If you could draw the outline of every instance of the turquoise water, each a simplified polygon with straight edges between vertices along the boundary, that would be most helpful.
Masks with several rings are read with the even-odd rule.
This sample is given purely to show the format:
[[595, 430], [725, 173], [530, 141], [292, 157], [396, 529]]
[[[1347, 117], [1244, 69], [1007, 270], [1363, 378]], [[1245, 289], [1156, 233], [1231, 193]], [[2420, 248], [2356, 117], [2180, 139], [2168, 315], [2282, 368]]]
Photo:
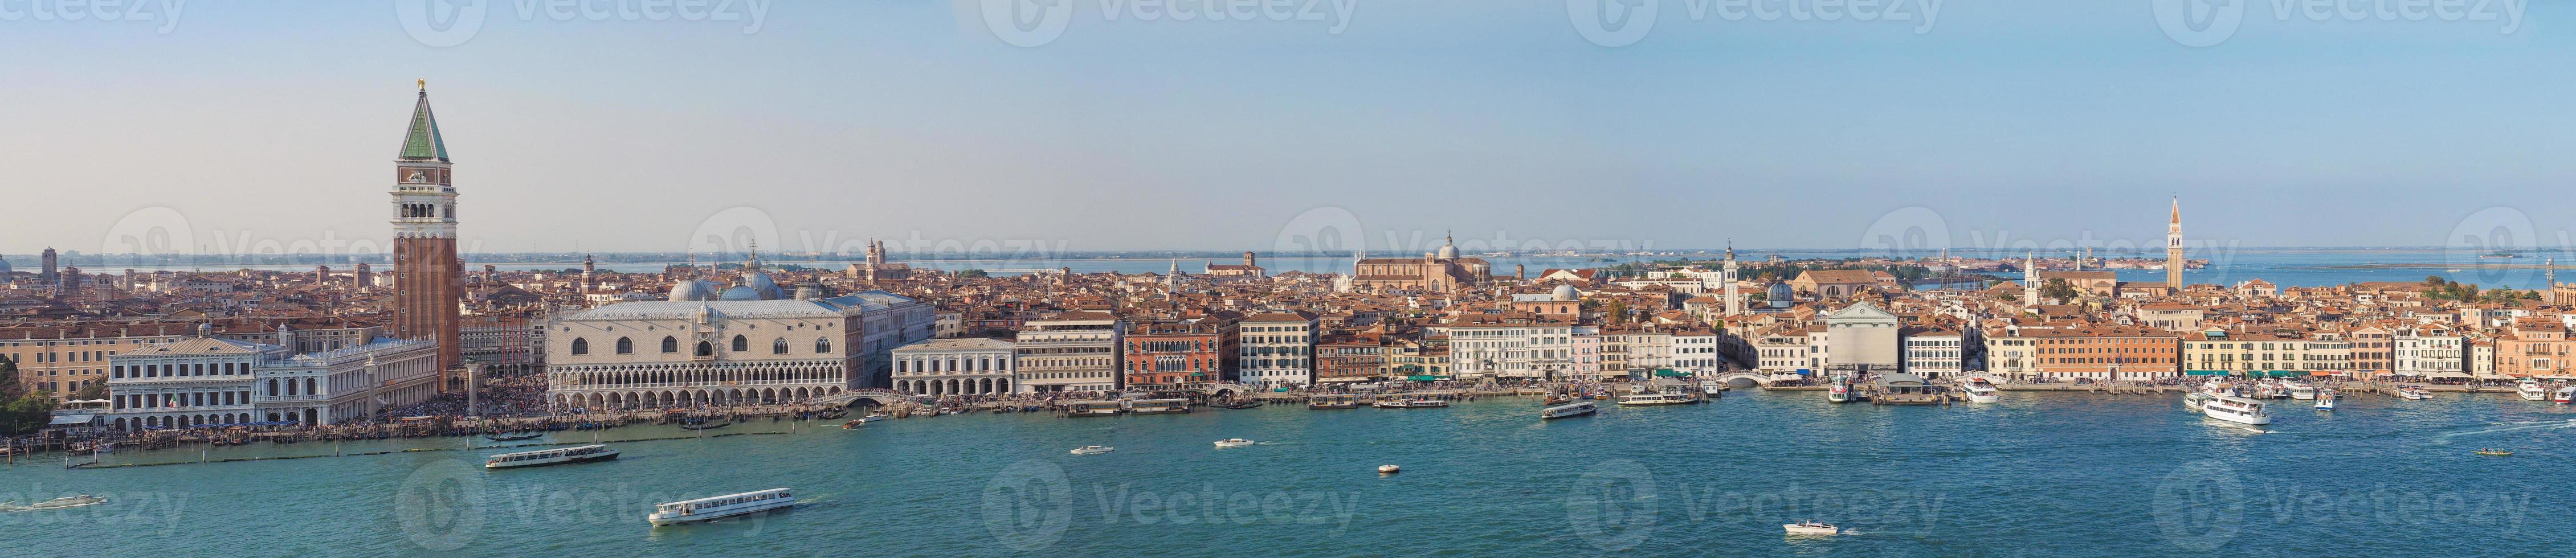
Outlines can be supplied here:
[[[2271, 433], [2258, 433], [2183, 411], [2176, 398], [2007, 393], [2002, 404], [1942, 408], [1828, 405], [1819, 393], [1740, 390], [1709, 406], [1607, 408], [1597, 416], [1541, 422], [1532, 399], [1490, 399], [1445, 409], [1312, 411], [1291, 407], [1081, 420], [1020, 413], [883, 421], [853, 432], [828, 427], [783, 434], [618, 443], [620, 461], [498, 472], [478, 469], [484, 450], [66, 471], [55, 456], [0, 470], [0, 498], [25, 502], [73, 492], [111, 495], [113, 504], [60, 511], [0, 513], [11, 555], [815, 555], [1540, 555], [1591, 554], [2154, 555], [2218, 553], [2243, 556], [2561, 554], [2576, 538], [2569, 446], [2576, 410], [2497, 394], [2444, 394], [2423, 403], [2364, 396], [2327, 415], [2284, 401]], [[707, 524], [653, 528], [640, 520], [654, 502], [789, 486], [805, 502], [793, 510]], [[1838, 523], [1858, 533], [1829, 539], [1784, 538], [1779, 524], [1810, 518]], [[209, 458], [330, 453], [328, 443], [212, 450]], [[340, 451], [460, 447], [462, 439], [351, 443]], [[196, 451], [110, 455], [109, 463], [195, 460]], [[668, 427], [630, 427], [605, 437], [687, 436]], [[1090, 443], [1118, 447], [1112, 454], [1072, 457], [1065, 450]], [[1214, 449], [1210, 442], [1234, 436], [1262, 441], [1253, 448]], [[2471, 456], [2480, 447], [2514, 448], [2514, 457]], [[784, 430], [785, 423], [750, 423], [729, 431]], [[1378, 464], [1402, 464], [1403, 474], [1379, 476]]]

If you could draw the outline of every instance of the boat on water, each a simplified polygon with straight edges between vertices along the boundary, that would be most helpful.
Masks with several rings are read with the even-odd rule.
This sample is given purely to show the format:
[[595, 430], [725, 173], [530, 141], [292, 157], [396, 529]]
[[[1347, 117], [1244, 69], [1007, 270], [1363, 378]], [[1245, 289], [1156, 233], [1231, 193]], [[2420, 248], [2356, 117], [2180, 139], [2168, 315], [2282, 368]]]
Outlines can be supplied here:
[[1542, 410], [1542, 419], [1548, 420], [1581, 416], [1594, 414], [1598, 411], [1598, 407], [1595, 403], [1583, 402], [1550, 407]]
[[856, 419], [844, 422], [841, 427], [842, 429], [849, 430], [861, 428], [865, 425], [865, 421]]
[[2311, 385], [2302, 383], [2293, 385], [2290, 389], [2289, 396], [2295, 400], [2313, 400], [2317, 398], [2317, 388]]
[[790, 507], [796, 502], [789, 488], [775, 488], [766, 490], [659, 504], [654, 512], [645, 517], [649, 523], [656, 526], [705, 521]]
[[1551, 407], [1568, 404], [1573, 400], [1562, 396], [1551, 395], [1543, 401], [1542, 405]]
[[2552, 399], [2555, 403], [2564, 404], [2571, 404], [2571, 402], [2576, 402], [2576, 386], [2569, 386], [2559, 390], [2554, 394]]
[[1400, 472], [1400, 467], [1392, 464], [1382, 465], [1377, 468], [1377, 471], [1382, 474], [1394, 474]]
[[1975, 403], [1995, 403], [1999, 401], [1999, 390], [1989, 381], [1979, 378], [1969, 380], [1963, 387], [1963, 391], [1970, 402]]
[[709, 430], [727, 427], [733, 425], [729, 420], [727, 421], [708, 423], [704, 422], [684, 424], [679, 425], [680, 428], [691, 430]]
[[2506, 450], [2492, 449], [2482, 449], [2472, 452], [2477, 455], [2490, 456], [2512, 456], [2514, 452]]
[[1124, 407], [1120, 402], [1112, 401], [1089, 401], [1070, 403], [1061, 411], [1061, 416], [1070, 418], [1114, 416], [1124, 412]]
[[2429, 394], [2422, 386], [2412, 385], [2399, 386], [2394, 396], [2408, 400], [2424, 400], [2429, 398]]
[[2260, 400], [2237, 397], [2217, 397], [2206, 401], [2202, 407], [2204, 415], [2215, 419], [2251, 425], [2267, 425], [2272, 422], [2272, 418], [2265, 409], [2265, 403]]
[[1644, 393], [1621, 396], [1617, 401], [1617, 405], [1632, 406], [1679, 405], [1699, 402], [1687, 395], [1662, 393]]
[[1783, 525], [1785, 532], [1790, 535], [1839, 535], [1839, 528], [1831, 524], [1817, 522], [1812, 520]]
[[1257, 444], [1253, 440], [1238, 438], [1230, 438], [1214, 442], [1215, 447], [1223, 448], [1246, 447]]
[[2192, 392], [2185, 395], [2183, 399], [2183, 404], [2187, 409], [2198, 410], [2204, 408], [2207, 402], [2215, 399], [2219, 396], [2198, 392]]
[[544, 433], [535, 433], [513, 436], [503, 436], [496, 433], [485, 436], [486, 440], [497, 442], [503, 442], [531, 440], [543, 437]]
[[1310, 396], [1307, 400], [1307, 408], [1312, 409], [1353, 409], [1361, 406], [1356, 396], [1344, 394], [1335, 394], [1333, 395], [1322, 395]]
[[2518, 383], [2516, 393], [2522, 398], [2529, 401], [2545, 401], [2550, 399], [2550, 392], [2545, 385], [2537, 380], [2525, 379]]
[[0, 502], [0, 511], [25, 511], [62, 509], [103, 504], [108, 502], [108, 497], [83, 494], [81, 495], [60, 497], [26, 506], [19, 506], [14, 502]]
[[2340, 396], [2335, 393], [2330, 391], [2320, 394], [2313, 405], [2316, 410], [2333, 411]]
[[871, 413], [873, 414], [866, 415], [857, 420], [861, 422], [873, 422], [886, 420], [892, 417], [881, 413]]
[[612, 460], [619, 456], [619, 451], [605, 446], [595, 444], [582, 446], [535, 451], [498, 454], [490, 457], [484, 466], [488, 469], [505, 469]]
[[1834, 403], [1846, 403], [1852, 401], [1852, 396], [1851, 389], [1848, 383], [1836, 378], [1829, 388], [1828, 395], [1828, 401]]
[[1076, 455], [1089, 455], [1109, 453], [1115, 451], [1115, 448], [1106, 446], [1093, 445], [1089, 446], [1085, 446], [1071, 450], [1069, 454]]
[[1433, 408], [1448, 407], [1449, 403], [1443, 400], [1424, 398], [1413, 398], [1409, 399], [1383, 399], [1375, 402], [1371, 405], [1378, 408]]
[[1129, 414], [1142, 415], [1165, 414], [1185, 414], [1190, 412], [1187, 399], [1139, 399], [1126, 401], [1126, 409]]
[[2240, 391], [2233, 383], [2217, 379], [2204, 381], [2200, 388], [2201, 393], [2212, 396], [2225, 397], [2234, 397], [2240, 395]]

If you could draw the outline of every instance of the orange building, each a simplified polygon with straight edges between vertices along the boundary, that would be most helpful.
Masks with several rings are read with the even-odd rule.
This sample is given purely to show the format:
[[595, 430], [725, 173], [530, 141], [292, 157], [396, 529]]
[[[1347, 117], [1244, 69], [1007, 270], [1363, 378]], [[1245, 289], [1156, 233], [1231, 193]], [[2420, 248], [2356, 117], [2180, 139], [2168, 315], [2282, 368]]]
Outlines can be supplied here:
[[2079, 379], [2135, 381], [2177, 377], [2181, 372], [2180, 361], [2181, 337], [2178, 333], [2140, 326], [2090, 326], [2061, 329], [2022, 329], [2019, 336], [2031, 340], [2036, 360], [2036, 377], [2061, 380]]
[[1231, 324], [1210, 322], [1180, 323], [1142, 323], [1131, 326], [1125, 338], [1124, 364], [1122, 371], [1125, 386], [1131, 389], [1148, 390], [1180, 389], [1229, 379], [1233, 372], [1233, 356], [1237, 352], [1228, 341], [1232, 332]]
[[2576, 350], [2576, 345], [2569, 342], [2565, 325], [2553, 317], [2531, 317], [2517, 320], [2504, 336], [2495, 340], [2495, 370], [2498, 375], [2525, 377], [2564, 377], [2575, 375], [2568, 362], [2569, 353]]

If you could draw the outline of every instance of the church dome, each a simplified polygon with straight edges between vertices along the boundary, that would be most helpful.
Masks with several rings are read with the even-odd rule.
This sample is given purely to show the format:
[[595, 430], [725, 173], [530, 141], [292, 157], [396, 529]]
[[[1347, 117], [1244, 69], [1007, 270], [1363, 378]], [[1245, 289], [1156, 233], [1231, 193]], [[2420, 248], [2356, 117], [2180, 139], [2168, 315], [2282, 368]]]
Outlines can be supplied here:
[[798, 300], [814, 300], [822, 298], [821, 290], [812, 284], [799, 287], [795, 293], [794, 298]]
[[743, 273], [737, 285], [750, 288], [761, 300], [781, 298], [781, 289], [768, 274], [753, 268]]
[[750, 301], [763, 299], [759, 292], [746, 285], [735, 285], [723, 291], [717, 300], [726, 301]]
[[670, 291], [666, 299], [672, 301], [703, 301], [712, 299], [711, 287], [703, 281], [695, 279], [686, 279], [675, 284]]
[[1578, 289], [1572, 285], [1568, 284], [1560, 284], [1551, 292], [1555, 301], [1573, 301], [1580, 299], [1580, 293]]
[[1435, 258], [1443, 260], [1453, 260], [1459, 258], [1459, 251], [1452, 242], [1445, 242], [1436, 252]]

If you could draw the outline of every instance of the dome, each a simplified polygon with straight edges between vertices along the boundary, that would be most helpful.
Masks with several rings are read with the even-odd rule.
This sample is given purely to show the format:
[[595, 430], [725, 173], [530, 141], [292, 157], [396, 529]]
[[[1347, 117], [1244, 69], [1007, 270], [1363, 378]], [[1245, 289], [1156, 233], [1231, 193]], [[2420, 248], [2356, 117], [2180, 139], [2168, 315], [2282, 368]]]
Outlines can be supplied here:
[[813, 300], [823, 298], [820, 289], [812, 285], [805, 285], [798, 288], [795, 294], [794, 298], [798, 300]]
[[1459, 252], [1452, 242], [1444, 242], [1444, 245], [1439, 248], [1436, 253], [1435, 258], [1445, 260], [1453, 260], [1459, 258]]
[[1795, 295], [1790, 286], [1785, 283], [1774, 283], [1768, 290], [1766, 294], [1769, 305], [1775, 308], [1785, 308], [1790, 306]]
[[1573, 301], [1580, 298], [1580, 293], [1578, 289], [1572, 285], [1568, 284], [1559, 284], [1552, 292], [1553, 298], [1557, 301]]
[[736, 285], [723, 291], [717, 300], [726, 301], [745, 301], [762, 300], [760, 293], [745, 285]]
[[750, 288], [761, 300], [781, 298], [781, 290], [770, 276], [764, 272], [753, 269], [743, 273], [737, 285]]
[[703, 301], [712, 299], [711, 287], [703, 281], [695, 279], [688, 279], [676, 283], [670, 291], [666, 299], [672, 301]]

